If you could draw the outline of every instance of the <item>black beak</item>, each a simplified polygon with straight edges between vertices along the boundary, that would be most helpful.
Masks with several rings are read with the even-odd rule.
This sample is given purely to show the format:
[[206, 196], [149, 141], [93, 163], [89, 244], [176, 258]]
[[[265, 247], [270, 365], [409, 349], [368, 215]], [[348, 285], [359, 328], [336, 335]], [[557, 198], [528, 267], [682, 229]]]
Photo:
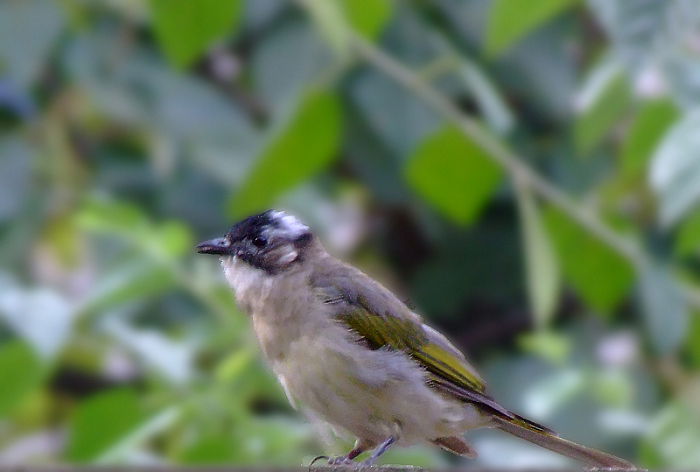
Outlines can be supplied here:
[[197, 245], [197, 249], [198, 253], [203, 254], [224, 255], [228, 255], [233, 253], [231, 245], [228, 242], [225, 237], [221, 237], [208, 240], [203, 242]]

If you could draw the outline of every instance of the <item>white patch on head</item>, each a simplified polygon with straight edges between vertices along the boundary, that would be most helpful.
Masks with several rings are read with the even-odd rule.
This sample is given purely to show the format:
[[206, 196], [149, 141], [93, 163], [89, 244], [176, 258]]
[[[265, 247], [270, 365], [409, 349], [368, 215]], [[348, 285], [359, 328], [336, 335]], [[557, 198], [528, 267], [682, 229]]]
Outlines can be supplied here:
[[303, 234], [309, 231], [309, 228], [292, 215], [288, 215], [281, 211], [271, 211], [270, 217], [280, 223], [280, 227], [274, 230], [275, 232], [279, 231], [288, 236], [294, 238]]

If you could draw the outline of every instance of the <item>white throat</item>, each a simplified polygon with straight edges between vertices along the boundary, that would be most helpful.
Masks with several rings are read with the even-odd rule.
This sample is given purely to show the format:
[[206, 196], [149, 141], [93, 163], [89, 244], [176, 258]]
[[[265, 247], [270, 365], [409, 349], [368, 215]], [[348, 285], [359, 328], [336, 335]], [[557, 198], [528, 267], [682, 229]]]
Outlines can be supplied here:
[[220, 258], [224, 273], [228, 283], [235, 293], [236, 299], [243, 309], [248, 311], [252, 308], [251, 304], [257, 300], [263, 300], [268, 297], [272, 288], [273, 280], [273, 276], [267, 274], [264, 270], [256, 268], [234, 256], [229, 256]]

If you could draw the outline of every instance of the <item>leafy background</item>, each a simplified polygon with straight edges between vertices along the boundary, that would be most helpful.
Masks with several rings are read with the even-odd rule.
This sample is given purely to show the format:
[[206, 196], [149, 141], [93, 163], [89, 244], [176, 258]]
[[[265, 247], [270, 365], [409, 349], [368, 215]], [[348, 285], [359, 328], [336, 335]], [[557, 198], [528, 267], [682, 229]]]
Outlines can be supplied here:
[[[288, 210], [312, 226], [333, 253], [354, 263], [392, 288], [470, 355], [499, 401], [572, 439], [623, 456], [645, 467], [700, 467], [700, 137], [700, 3], [696, 0], [420, 0], [200, 0], [196, 2], [166, 0], [5, 0], [0, 3], [0, 464], [68, 462], [110, 464], [299, 464], [322, 452], [341, 454], [349, 443], [324, 443], [288, 405], [280, 387], [261, 362], [247, 319], [234, 306], [215, 259], [194, 254], [197, 241], [223, 234], [234, 220], [269, 207]], [[560, 465], [564, 459], [497, 432], [469, 432], [481, 458], [464, 466]], [[389, 451], [383, 462], [439, 466], [458, 461], [429, 447]]]

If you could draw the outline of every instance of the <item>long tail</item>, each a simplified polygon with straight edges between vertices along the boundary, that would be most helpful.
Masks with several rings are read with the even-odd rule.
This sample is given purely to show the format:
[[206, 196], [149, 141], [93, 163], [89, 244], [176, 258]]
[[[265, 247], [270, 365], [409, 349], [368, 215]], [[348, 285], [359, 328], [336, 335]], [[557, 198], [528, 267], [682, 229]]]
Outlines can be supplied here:
[[523, 425], [515, 423], [508, 419], [495, 416], [493, 418], [498, 428], [520, 438], [547, 449], [581, 461], [591, 466], [596, 467], [624, 469], [636, 469], [637, 467], [627, 461], [612, 455], [563, 439], [548, 432], [531, 429]]

